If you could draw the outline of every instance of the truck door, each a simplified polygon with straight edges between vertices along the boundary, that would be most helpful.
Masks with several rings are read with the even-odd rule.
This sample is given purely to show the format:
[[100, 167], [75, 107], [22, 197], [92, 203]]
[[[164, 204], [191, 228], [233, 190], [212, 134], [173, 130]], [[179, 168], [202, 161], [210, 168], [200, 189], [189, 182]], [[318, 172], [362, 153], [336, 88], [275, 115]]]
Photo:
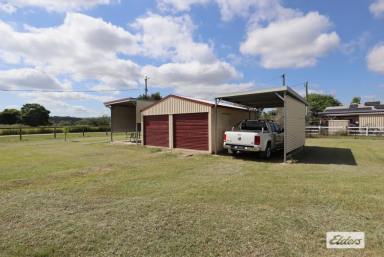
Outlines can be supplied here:
[[276, 129], [276, 145], [279, 149], [280, 148], [284, 146], [284, 134], [279, 124], [275, 123], [274, 124], [274, 125]]

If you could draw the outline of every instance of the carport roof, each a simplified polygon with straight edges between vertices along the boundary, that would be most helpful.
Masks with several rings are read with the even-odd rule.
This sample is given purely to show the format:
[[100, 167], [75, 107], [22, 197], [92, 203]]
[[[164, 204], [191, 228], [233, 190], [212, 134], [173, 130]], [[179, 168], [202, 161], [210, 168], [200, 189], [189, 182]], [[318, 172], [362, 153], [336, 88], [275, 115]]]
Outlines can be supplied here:
[[113, 105], [135, 105], [137, 101], [137, 98], [134, 98], [130, 97], [128, 98], [124, 98], [111, 101], [105, 102], [104, 103], [105, 106], [108, 107], [112, 106]]
[[284, 103], [281, 98], [285, 93], [298, 100], [304, 104], [308, 106], [308, 102], [305, 99], [292, 89], [289, 87], [279, 87], [277, 88], [273, 88], [241, 93], [219, 96], [215, 99], [218, 99], [230, 102], [235, 103], [254, 108], [268, 108], [283, 107]]

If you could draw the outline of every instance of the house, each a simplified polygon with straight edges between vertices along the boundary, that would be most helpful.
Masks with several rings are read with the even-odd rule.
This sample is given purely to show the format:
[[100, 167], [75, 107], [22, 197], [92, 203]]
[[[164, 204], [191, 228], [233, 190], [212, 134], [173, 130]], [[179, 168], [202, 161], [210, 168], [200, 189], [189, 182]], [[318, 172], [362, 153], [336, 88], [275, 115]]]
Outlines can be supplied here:
[[324, 123], [331, 127], [349, 126], [366, 127], [379, 127], [384, 128], [384, 104], [382, 104], [378, 101], [373, 102], [367, 102], [363, 104], [352, 104], [349, 106], [344, 106], [330, 107], [326, 108], [324, 112], [319, 113], [322, 123]]

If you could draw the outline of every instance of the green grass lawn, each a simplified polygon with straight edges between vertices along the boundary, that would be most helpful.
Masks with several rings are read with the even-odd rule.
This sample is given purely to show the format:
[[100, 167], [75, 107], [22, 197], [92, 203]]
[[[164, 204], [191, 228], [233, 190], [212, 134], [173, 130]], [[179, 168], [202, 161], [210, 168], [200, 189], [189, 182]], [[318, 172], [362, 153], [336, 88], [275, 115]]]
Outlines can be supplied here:
[[[262, 161], [253, 156], [230, 157], [197, 154], [193, 155], [126, 145], [108, 144], [105, 136], [69, 140], [37, 139], [21, 142], [0, 139], [0, 256], [205, 256], [373, 256], [384, 256], [384, 141], [371, 139], [311, 139], [307, 141], [308, 149], [293, 164], [281, 164], [278, 157], [269, 162]], [[325, 235], [326, 231], [362, 231], [366, 233], [366, 248], [362, 250], [328, 250], [325, 246]]]

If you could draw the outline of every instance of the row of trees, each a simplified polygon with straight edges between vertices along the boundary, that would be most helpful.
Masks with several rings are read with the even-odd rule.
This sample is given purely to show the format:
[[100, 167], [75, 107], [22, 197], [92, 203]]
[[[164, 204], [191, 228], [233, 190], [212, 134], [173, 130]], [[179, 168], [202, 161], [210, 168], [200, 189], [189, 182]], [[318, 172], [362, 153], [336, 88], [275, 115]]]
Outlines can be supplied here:
[[49, 116], [50, 112], [44, 106], [37, 104], [24, 104], [20, 110], [14, 109], [6, 109], [0, 113], [0, 124], [5, 124], [9, 125], [16, 124], [22, 124], [32, 126], [36, 126], [45, 125], [49, 124]]
[[104, 127], [109, 126], [110, 122], [110, 117], [106, 116], [90, 118], [63, 117], [57, 116], [49, 117], [50, 111], [43, 106], [38, 104], [25, 104], [20, 110], [14, 109], [6, 109], [0, 113], [0, 124], [7, 125], [21, 124], [31, 126], [43, 126], [47, 125], [64, 126], [81, 126]]

